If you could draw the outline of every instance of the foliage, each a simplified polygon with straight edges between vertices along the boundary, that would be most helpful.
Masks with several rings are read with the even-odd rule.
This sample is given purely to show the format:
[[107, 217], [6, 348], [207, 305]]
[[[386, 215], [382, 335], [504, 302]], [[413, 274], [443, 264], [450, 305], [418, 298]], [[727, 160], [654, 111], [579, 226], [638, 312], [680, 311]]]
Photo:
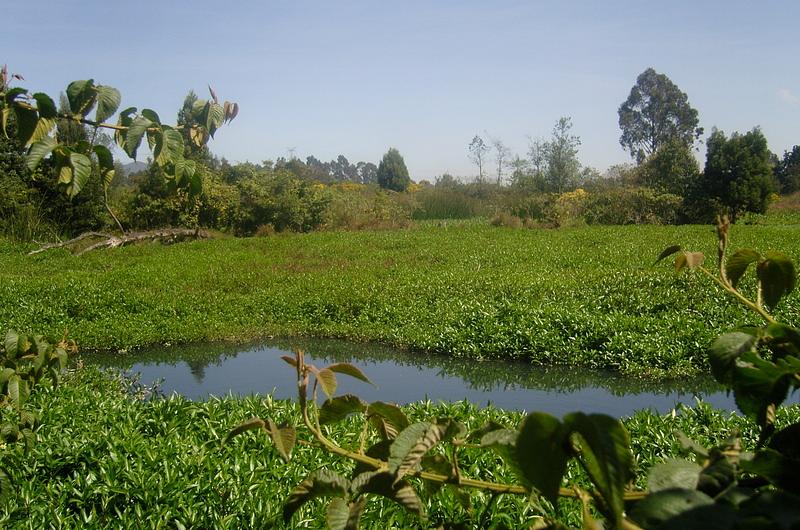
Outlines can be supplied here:
[[691, 147], [678, 138], [669, 138], [662, 143], [655, 152], [645, 159], [638, 167], [636, 171], [636, 179], [641, 186], [648, 187], [663, 193], [667, 193], [681, 197], [686, 197], [695, 185], [700, 175], [698, 165], [693, 153]]
[[[94, 141], [101, 129], [113, 130], [116, 143], [134, 160], [145, 137], [152, 152], [155, 164], [163, 170], [171, 188], [184, 188], [192, 195], [200, 192], [201, 180], [193, 160], [184, 158], [184, 135], [198, 147], [203, 147], [223, 124], [235, 118], [238, 112], [238, 105], [230, 102], [220, 104], [214, 91], [210, 87], [211, 100], [192, 99], [191, 109], [184, 109], [182, 124], [174, 127], [164, 124], [153, 110], [130, 107], [120, 111], [116, 125], [105, 122], [116, 114], [121, 102], [121, 94], [116, 88], [97, 84], [91, 79], [74, 81], [66, 87], [66, 106], [58, 109], [50, 96], [41, 92], [31, 93], [22, 87], [10, 87], [5, 67], [0, 80], [0, 112], [3, 133], [6, 137], [9, 131], [8, 124], [13, 121], [16, 126], [16, 139], [26, 151], [26, 167], [32, 172], [47, 158], [53, 169], [52, 173], [58, 189], [71, 199], [80, 194], [92, 180], [98, 181], [105, 194], [116, 172], [113, 154], [107, 146]], [[90, 126], [92, 133], [90, 139], [84, 138], [82, 125]]]
[[413, 219], [465, 219], [476, 217], [482, 210], [481, 201], [466, 194], [465, 190], [458, 186], [442, 186], [438, 186], [416, 192], [415, 197], [420, 206], [413, 212]]
[[571, 190], [577, 184], [580, 171], [580, 163], [577, 157], [578, 148], [580, 144], [580, 137], [571, 134], [572, 124], [571, 118], [562, 116], [554, 126], [551, 139], [547, 144], [545, 155], [547, 168], [544, 177], [549, 190], [554, 192], [561, 193]]
[[347, 183], [341, 183], [330, 186], [327, 190], [330, 196], [330, 202], [324, 214], [324, 227], [335, 230], [391, 229], [396, 228], [407, 228], [410, 224], [411, 213], [417, 210], [418, 206], [414, 197], [409, 194], [399, 194], [371, 186]]
[[658, 151], [659, 147], [670, 140], [676, 140], [690, 147], [703, 134], [703, 129], [698, 126], [698, 112], [689, 105], [687, 95], [678, 88], [666, 75], [657, 73], [651, 67], [640, 74], [627, 99], [619, 108], [619, 124], [622, 131], [619, 143], [630, 152], [632, 157], [640, 162]]
[[382, 188], [399, 192], [405, 191], [408, 187], [411, 181], [404, 161], [398, 150], [391, 147], [383, 157], [378, 167], [376, 176], [378, 184]]
[[583, 211], [584, 218], [588, 224], [622, 225], [633, 224], [676, 224], [681, 217], [682, 197], [667, 193], [659, 193], [649, 188], [621, 187], [593, 191], [589, 193]]
[[484, 182], [484, 166], [487, 162], [486, 159], [491, 148], [477, 133], [470, 142], [468, 146], [469, 156], [470, 160], [478, 167], [478, 182]]
[[[336, 396], [337, 373], [370, 382], [366, 375], [354, 365], [338, 362], [322, 368], [306, 363], [303, 351], [282, 358], [296, 370], [301, 424], [323, 451], [356, 463], [349, 477], [327, 468], [317, 468], [293, 489], [284, 503], [283, 518], [287, 524], [304, 504], [319, 497], [326, 498], [328, 528], [358, 529], [370, 495], [385, 497], [424, 521], [428, 518], [415, 479], [424, 484], [429, 495], [435, 495], [446, 485], [459, 491], [462, 498], [470, 499], [470, 489], [490, 494], [490, 499], [469, 526], [483, 526], [485, 516], [501, 495], [524, 495], [544, 516], [545, 527], [560, 527], [558, 521], [539, 508], [546, 500], [557, 512], [560, 497], [574, 497], [582, 503], [583, 528], [596, 526], [596, 512], [616, 528], [704, 527], [711, 520], [718, 529], [800, 523], [800, 482], [796, 479], [800, 468], [800, 421], [776, 432], [777, 410], [790, 392], [800, 387], [800, 331], [776, 321], [764, 308], [773, 307], [793, 290], [797, 276], [789, 257], [775, 252], [762, 255], [751, 249], [738, 250], [727, 260], [729, 221], [723, 217], [717, 223], [719, 276], [703, 267], [703, 253], [682, 251], [678, 245], [666, 248], [657, 261], [678, 252], [675, 269], [700, 271], [768, 322], [764, 327], [746, 327], [720, 336], [709, 349], [714, 378], [733, 389], [740, 410], [758, 425], [760, 433], [756, 452], [743, 452], [741, 437], [734, 436], [709, 450], [678, 432], [677, 436], [696, 460], [669, 460], [650, 469], [646, 491], [630, 490], [634, 477], [634, 460], [629, 433], [620, 421], [605, 415], [575, 412], [560, 419], [537, 411], [526, 415], [516, 429], [494, 422], [472, 431], [456, 419], [448, 417], [411, 422], [400, 408], [379, 401], [368, 404], [352, 394]], [[460, 452], [471, 443], [487, 452], [495, 451], [512, 473], [512, 482], [470, 477], [464, 473]], [[225, 442], [250, 430], [265, 430], [280, 456], [288, 462], [299, 433], [292, 424], [279, 426], [271, 419], [252, 418], [231, 430]], [[363, 426], [357, 449], [333, 440], [322, 427], [340, 422], [353, 414]], [[737, 287], [751, 263], [756, 269], [758, 299], [750, 301]], [[582, 482], [573, 482], [567, 466], [573, 459], [586, 474]], [[318, 388], [327, 396], [321, 406], [316, 405]]]
[[771, 157], [765, 137], [757, 127], [744, 134], [734, 133], [728, 139], [722, 131], [714, 130], [707, 142], [707, 154], [704, 172], [691, 197], [694, 202], [711, 203], [705, 209], [714, 213], [727, 213], [734, 220], [744, 212], [765, 213], [768, 202], [768, 198], [774, 187]]
[[[753, 319], [739, 308], [724, 303], [724, 295], [699, 296], [693, 277], [674, 279], [662, 271], [639, 267], [643, 255], [666, 239], [679, 238], [698, 248], [707, 247], [706, 227], [588, 227], [566, 230], [496, 230], [485, 222], [425, 224], [411, 230], [281, 234], [271, 239], [224, 239], [169, 246], [149, 245], [121, 248], [98, 256], [87, 254], [77, 260], [62, 250], [26, 258], [27, 247], [0, 241], [0, 321], [18, 329], [37, 329], [50, 336], [69, 328], [71, 337], [88, 349], [129, 349], [146, 345], [221, 339], [252, 339], [268, 335], [305, 335], [381, 342], [417, 351], [467, 358], [514, 359], [539, 365], [581, 366], [610, 369], [628, 374], [675, 377], [707, 369], [703, 349], [728, 321], [746, 325]], [[743, 245], [785, 249], [795, 260], [800, 258], [800, 248], [794, 231], [782, 227], [736, 226], [737, 240]], [[796, 292], [779, 312], [786, 321], [800, 318]]]
[[775, 176], [781, 193], [785, 194], [789, 194], [800, 191], [800, 145], [794, 145], [791, 151], [786, 151], [780, 162], [775, 168]]

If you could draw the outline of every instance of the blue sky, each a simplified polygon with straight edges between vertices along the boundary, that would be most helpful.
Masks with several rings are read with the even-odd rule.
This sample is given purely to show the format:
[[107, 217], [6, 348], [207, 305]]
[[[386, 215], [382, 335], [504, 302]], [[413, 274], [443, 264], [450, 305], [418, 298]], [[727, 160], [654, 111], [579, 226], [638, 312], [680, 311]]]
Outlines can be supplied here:
[[729, 133], [761, 126], [773, 151], [779, 154], [800, 141], [800, 38], [797, 31], [800, 3], [795, 0], [751, 2], [737, 1], [528, 1], [251, 1], [229, 2], [139, 1], [134, 4], [110, 1], [64, 1], [39, 3], [36, 10], [21, 2], [3, 6], [0, 61], [25, 77], [24, 87], [56, 95], [72, 80], [88, 78], [121, 89], [124, 106], [150, 107], [171, 122], [189, 88], [205, 97], [210, 83], [221, 97], [240, 103], [240, 117], [219, 132], [211, 151], [232, 161], [258, 161], [284, 156], [291, 147], [301, 159], [310, 154], [327, 161], [342, 153], [352, 161], [377, 161], [390, 146], [400, 149], [414, 179], [432, 178], [446, 171], [460, 176], [477, 173], [467, 158], [467, 145], [476, 132], [501, 139], [516, 153], [525, 154], [528, 136], [547, 136], [559, 116], [570, 116], [582, 143], [579, 155], [583, 164], [601, 169], [630, 159], [620, 146], [617, 112], [639, 73], [651, 66], [672, 79], [689, 97], [708, 133], [715, 126]]

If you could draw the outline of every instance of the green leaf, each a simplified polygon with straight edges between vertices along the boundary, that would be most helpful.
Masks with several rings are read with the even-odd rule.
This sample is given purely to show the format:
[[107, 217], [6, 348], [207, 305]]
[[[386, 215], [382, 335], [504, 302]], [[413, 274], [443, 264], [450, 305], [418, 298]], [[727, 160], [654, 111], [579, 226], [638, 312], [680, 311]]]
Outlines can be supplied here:
[[132, 158], [136, 159], [136, 153], [141, 143], [142, 139], [148, 128], [153, 127], [153, 122], [150, 120], [142, 116], [138, 116], [132, 120], [125, 135], [125, 141], [123, 147], [128, 155]]
[[344, 530], [358, 530], [360, 525], [360, 520], [366, 505], [366, 497], [362, 496], [355, 501], [349, 504], [349, 514], [346, 526], [345, 526]]
[[104, 146], [100, 145], [95, 145], [92, 149], [97, 157], [100, 174], [103, 185], [106, 189], [109, 187], [113, 179], [115, 173], [113, 156], [110, 150]]
[[93, 79], [83, 80], [74, 81], [68, 85], [66, 92], [71, 112], [82, 116], [86, 116], [94, 106], [97, 96], [94, 85]]
[[342, 420], [351, 414], [365, 411], [367, 406], [366, 403], [356, 396], [351, 394], [347, 394], [326, 400], [321, 407], [319, 413], [319, 422], [323, 425], [337, 422]]
[[715, 498], [721, 493], [728, 490], [736, 482], [737, 471], [734, 465], [723, 455], [715, 455], [715, 459], [703, 469], [698, 478], [697, 490]]
[[125, 129], [116, 129], [114, 135], [115, 141], [121, 148], [125, 149], [127, 138], [128, 127], [130, 127], [133, 122], [133, 115], [137, 112], [137, 107], [130, 107], [120, 112], [117, 122], [117, 125], [127, 128]]
[[42, 159], [47, 156], [59, 145], [55, 138], [47, 136], [31, 145], [30, 149], [26, 156], [26, 165], [30, 171], [34, 171]]
[[694, 462], [680, 459], [670, 459], [665, 462], [657, 464], [652, 467], [648, 475], [648, 490], [653, 493], [660, 491], [677, 488], [691, 490], [696, 489], [702, 467]]
[[4, 468], [0, 468], [0, 502], [5, 502], [9, 498], [12, 491], [13, 491], [13, 487], [10, 476]]
[[18, 333], [13, 329], [9, 329], [6, 334], [4, 342], [4, 347], [6, 356], [12, 357], [16, 356], [19, 350], [19, 345], [20, 337]]
[[323, 392], [330, 398], [334, 396], [337, 386], [337, 381], [334, 372], [326, 368], [324, 368], [315, 372], [315, 376]]
[[196, 165], [194, 161], [185, 159], [179, 159], [174, 164], [174, 175], [177, 186], [181, 187], [188, 186], [196, 177]]
[[161, 125], [160, 119], [157, 113], [151, 109], [142, 109], [141, 114], [144, 117], [149, 120], [155, 125]]
[[368, 493], [377, 494], [392, 500], [410, 512], [415, 514], [424, 520], [425, 516], [425, 510], [421, 501], [414, 490], [408, 482], [404, 480], [396, 481], [394, 474], [386, 471], [376, 471], [374, 472], [366, 472], [359, 475], [352, 481], [351, 488], [353, 492]]
[[345, 530], [350, 514], [350, 509], [346, 499], [339, 497], [334, 497], [329, 503], [326, 509], [326, 518], [329, 530]]
[[72, 178], [66, 189], [69, 198], [74, 198], [83, 189], [91, 174], [91, 160], [87, 156], [80, 153], [71, 152], [70, 155], [70, 165], [72, 169]]
[[349, 363], [335, 363], [326, 367], [333, 372], [344, 374], [360, 380], [369, 384], [375, 385], [359, 368]]
[[444, 430], [442, 426], [428, 422], [420, 422], [411, 425], [399, 433], [390, 448], [389, 465], [389, 471], [395, 474], [396, 480], [400, 480], [409, 472], [415, 469], [426, 452], [441, 440]]
[[735, 252], [727, 259], [725, 268], [727, 277], [733, 287], [736, 288], [741, 278], [744, 274], [751, 263], [757, 262], [761, 259], [761, 255], [757, 251], [750, 249], [740, 249]]
[[[505, 429], [503, 425], [494, 421], [489, 421], [481, 427], [469, 433], [467, 437], [467, 441], [471, 442], [478, 441], [480, 442], [486, 434], [496, 430]], [[515, 435], [516, 438], [516, 432]]]
[[58, 113], [57, 108], [54, 102], [47, 94], [41, 93], [35, 93], [32, 97], [37, 101], [37, 110], [40, 117], [48, 119], [53, 119], [57, 117]]
[[515, 460], [518, 464], [523, 485], [535, 488], [556, 507], [557, 507], [559, 490], [570, 454], [568, 450], [569, 442], [569, 431], [559, 420], [552, 416], [541, 412], [534, 412], [525, 417], [520, 427], [515, 449]]
[[209, 102], [205, 125], [211, 137], [213, 138], [216, 131], [223, 124], [225, 117], [224, 107], [214, 102]]
[[248, 431], [256, 429], [265, 429], [266, 423], [259, 418], [254, 417], [238, 425], [231, 430], [225, 438], [222, 443], [226, 444], [235, 437]]
[[629, 512], [629, 517], [640, 526], [646, 528], [655, 528], [668, 520], [685, 512], [713, 504], [714, 500], [707, 495], [696, 490], [680, 489], [671, 489], [657, 492], [650, 495], [635, 504]]
[[659, 255], [654, 264], [656, 264], [665, 258], [681, 250], [681, 245], [672, 245], [663, 250]]
[[293, 490], [284, 504], [283, 511], [283, 518], [285, 523], [288, 523], [292, 516], [302, 505], [311, 500], [318, 497], [326, 497], [333, 496], [346, 498], [349, 490], [349, 481], [332, 471], [321, 469], [313, 472], [297, 486]]
[[631, 451], [629, 434], [619, 420], [603, 414], [586, 414], [578, 412], [567, 415], [562, 423], [580, 437], [580, 456], [593, 484], [605, 502], [597, 507], [617, 525], [621, 522], [624, 505], [623, 495], [626, 484], [633, 478], [633, 456]]
[[377, 419], [377, 425], [382, 431], [382, 435], [388, 439], [394, 439], [397, 434], [409, 426], [409, 421], [405, 414], [398, 405], [378, 401], [370, 404], [367, 409], [367, 416], [371, 419]]
[[292, 452], [296, 442], [296, 431], [293, 426], [284, 425], [279, 427], [270, 419], [267, 420], [268, 428], [268, 432], [279, 454], [286, 462], [290, 461]]
[[16, 373], [15, 369], [8, 367], [4, 367], [0, 372], [0, 387], [4, 386], [12, 376]]
[[789, 458], [800, 460], [800, 422], [790, 425], [774, 434], [771, 438], [768, 447], [780, 453]]
[[712, 373], [718, 382], [728, 385], [732, 384], [733, 378], [733, 371], [735, 368], [737, 359], [744, 353], [755, 349], [757, 342], [757, 337], [750, 333], [746, 333], [741, 331], [726, 333], [718, 337], [711, 346], [709, 356]]
[[757, 269], [757, 275], [760, 282], [761, 289], [765, 304], [770, 307], [775, 307], [782, 297], [787, 295], [793, 290], [796, 280], [796, 275], [794, 266], [790, 258], [781, 253], [775, 252], [769, 252], [764, 255], [765, 259], [758, 264]]
[[95, 121], [100, 122], [104, 122], [114, 114], [118, 108], [121, 102], [121, 93], [115, 88], [103, 85], [95, 87], [97, 98], [97, 108], [95, 117]]
[[[368, 448], [365, 454], [370, 457], [384, 462], [388, 461], [391, 443], [391, 440], [381, 440]], [[352, 474], [353, 478], [354, 477], [364, 472], [370, 471], [374, 471], [377, 469], [375, 466], [361, 462], [357, 462]]]
[[4, 98], [6, 105], [10, 106], [16, 101], [19, 96], [27, 93], [27, 89], [20, 87], [12, 87], [14, 88], [9, 88], [5, 91]]
[[23, 146], [27, 146], [37, 140], [33, 139], [36, 133], [39, 120], [38, 113], [34, 110], [18, 106], [14, 106], [13, 109], [16, 117], [17, 131], [17, 139]]
[[161, 134], [154, 153], [155, 160], [158, 165], [163, 166], [174, 163], [183, 158], [184, 146], [182, 136], [180, 132], [167, 126], [163, 126]]

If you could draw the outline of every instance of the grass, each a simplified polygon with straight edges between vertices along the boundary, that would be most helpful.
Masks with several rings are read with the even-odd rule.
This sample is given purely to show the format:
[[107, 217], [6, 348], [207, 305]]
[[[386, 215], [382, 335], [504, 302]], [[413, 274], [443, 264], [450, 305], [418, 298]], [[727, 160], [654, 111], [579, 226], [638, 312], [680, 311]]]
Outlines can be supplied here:
[[[352, 466], [336, 460], [315, 447], [297, 445], [291, 463], [284, 463], [264, 436], [253, 434], [240, 436], [224, 447], [220, 442], [233, 425], [254, 416], [298, 423], [298, 410], [292, 402], [274, 401], [268, 396], [194, 402], [175, 396], [164, 399], [142, 399], [142, 390], [121, 377], [86, 368], [69, 374], [58, 388], [40, 387], [31, 405], [41, 409], [42, 425], [37, 434], [37, 442], [27, 454], [19, 444], [0, 451], [0, 465], [11, 471], [15, 492], [0, 505], [0, 525], [4, 528], [280, 528], [281, 505], [291, 489], [311, 471], [325, 466], [348, 474]], [[737, 429], [741, 429], [745, 447], [753, 448], [754, 431], [743, 418], [713, 410], [703, 404], [662, 416], [643, 411], [624, 421], [632, 436], [639, 487], [644, 486], [645, 471], [658, 462], [678, 454], [678, 445], [672, 431], [677, 428], [703, 444], [718, 443]], [[390, 503], [375, 499], [369, 502], [362, 529], [435, 527], [443, 521], [457, 522], [468, 518], [461, 500], [450, 491], [438, 496], [427, 495], [424, 485], [415, 482], [430, 515], [427, 526]], [[463, 403], [436, 405], [422, 402], [404, 408], [412, 421], [444, 416], [455, 417], [475, 429], [491, 419], [514, 428], [522, 415]], [[535, 521], [535, 514], [522, 498], [503, 496], [490, 517], [494, 527], [527, 528]], [[462, 471], [469, 476], [500, 481], [512, 480], [510, 472], [493, 454], [464, 450]], [[291, 528], [323, 528], [325, 514], [319, 503], [312, 503], [293, 518]], [[356, 417], [331, 427], [331, 437], [350, 446], [357, 444], [361, 428]], [[580, 526], [578, 506], [566, 501], [562, 518], [569, 524]], [[779, 409], [779, 426], [800, 419], [800, 407]], [[472, 494], [473, 509], [478, 510], [488, 498]], [[570, 469], [570, 480], [583, 481], [577, 468]]]
[[[652, 268], [654, 258], [663, 247], [676, 242], [715, 257], [715, 241], [711, 226], [655, 227], [588, 227], [560, 230], [507, 229], [468, 223], [441, 227], [431, 223], [409, 231], [331, 232], [246, 239], [224, 239], [168, 246], [148, 245], [96, 252], [76, 258], [61, 250], [26, 257], [27, 247], [0, 240], [0, 322], [3, 326], [59, 336], [66, 330], [85, 349], [119, 350], [155, 344], [221, 340], [246, 340], [275, 335], [304, 335], [381, 342], [407, 349], [476, 358], [516, 359], [534, 363], [609, 368], [628, 374], [678, 376], [705, 370], [705, 348], [720, 331], [756, 321], [699, 275], [675, 275], [667, 263]], [[798, 262], [800, 241], [793, 226], [735, 226], [732, 231], [733, 248], [781, 249]], [[785, 301], [777, 315], [788, 323], [798, 323], [799, 306], [796, 292]]]

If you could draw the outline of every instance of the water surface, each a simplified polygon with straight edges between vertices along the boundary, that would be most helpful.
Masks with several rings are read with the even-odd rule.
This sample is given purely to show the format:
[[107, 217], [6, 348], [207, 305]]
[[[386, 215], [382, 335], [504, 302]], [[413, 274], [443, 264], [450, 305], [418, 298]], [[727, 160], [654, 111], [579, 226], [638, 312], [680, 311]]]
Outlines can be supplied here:
[[156, 348], [128, 354], [88, 354], [83, 356], [87, 363], [122, 369], [131, 373], [139, 373], [145, 385], [163, 379], [159, 389], [166, 394], [175, 392], [192, 399], [204, 399], [210, 396], [270, 394], [277, 398], [293, 398], [297, 395], [294, 370], [280, 359], [281, 355], [292, 355], [292, 349], [303, 348], [307, 361], [320, 367], [335, 362], [350, 362], [360, 367], [378, 388], [340, 374], [337, 394], [353, 393], [368, 401], [381, 400], [403, 404], [419, 400], [446, 401], [467, 400], [481, 406], [489, 404], [506, 409], [546, 412], [557, 415], [577, 410], [623, 416], [640, 409], [649, 408], [662, 413], [670, 411], [678, 403], [693, 405], [698, 397], [719, 408], [735, 410], [734, 399], [709, 377], [685, 378], [666, 381], [638, 380], [608, 372], [562, 367], [536, 367], [520, 363], [472, 360], [405, 352], [381, 346], [332, 340], [281, 339], [248, 346], [219, 343]]

